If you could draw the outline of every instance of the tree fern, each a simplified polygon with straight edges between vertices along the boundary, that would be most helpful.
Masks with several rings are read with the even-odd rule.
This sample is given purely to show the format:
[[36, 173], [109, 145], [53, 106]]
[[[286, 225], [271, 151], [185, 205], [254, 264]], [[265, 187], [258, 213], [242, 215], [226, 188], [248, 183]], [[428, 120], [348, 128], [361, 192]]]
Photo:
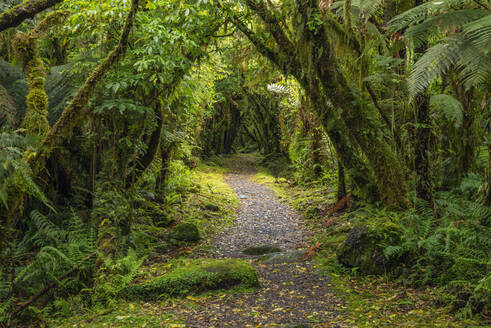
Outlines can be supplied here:
[[389, 23], [388, 30], [394, 32], [404, 30], [413, 25], [419, 24], [429, 17], [445, 13], [451, 10], [456, 10], [468, 8], [481, 8], [471, 1], [465, 0], [437, 0], [435, 1], [428, 1], [418, 6], [405, 11], [392, 19]]
[[409, 90], [411, 96], [423, 91], [434, 81], [442, 76], [452, 69], [458, 73], [461, 81], [467, 88], [484, 84], [491, 78], [491, 17], [489, 10], [485, 10], [475, 3], [462, 0], [443, 0], [441, 1], [430, 1], [396, 16], [389, 24], [389, 32], [404, 31], [404, 35], [414, 48], [418, 48], [424, 43], [437, 41], [415, 64], [408, 79]]
[[[415, 48], [419, 47], [436, 36], [442, 36], [453, 31], [460, 31], [467, 24], [489, 15], [486, 11], [475, 9], [465, 9], [463, 10], [447, 12], [427, 19], [422, 23], [409, 27], [406, 31], [404, 35], [412, 41]], [[482, 28], [482, 24], [478, 24]]]
[[456, 128], [458, 128], [462, 125], [463, 115], [463, 108], [462, 104], [458, 100], [453, 97], [449, 95], [441, 94], [431, 96], [430, 101], [430, 108], [438, 114], [444, 117], [448, 121], [453, 123]]

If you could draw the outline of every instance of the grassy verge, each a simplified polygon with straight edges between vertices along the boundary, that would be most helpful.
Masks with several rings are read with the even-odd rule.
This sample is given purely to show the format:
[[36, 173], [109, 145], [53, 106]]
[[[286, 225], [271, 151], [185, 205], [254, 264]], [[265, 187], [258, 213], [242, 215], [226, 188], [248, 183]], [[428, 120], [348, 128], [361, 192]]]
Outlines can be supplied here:
[[205, 254], [209, 252], [211, 246], [210, 241], [216, 234], [226, 229], [232, 225], [234, 221], [239, 202], [235, 195], [226, 182], [224, 176], [226, 169], [210, 164], [202, 164], [192, 171], [191, 178], [192, 183], [183, 201], [175, 207], [171, 215], [177, 221], [186, 222], [194, 224], [198, 227], [203, 240], [196, 247], [195, 252], [201, 254]]
[[322, 245], [315, 258], [317, 268], [330, 279], [333, 291], [345, 303], [339, 307], [340, 313], [340, 319], [350, 327], [489, 327], [485, 322], [474, 319], [467, 320], [455, 316], [448, 307], [442, 306], [441, 298], [447, 297], [435, 289], [417, 289], [402, 285], [387, 275], [379, 276], [359, 276], [356, 271], [344, 268], [336, 261], [336, 250], [344, 241], [349, 231], [358, 222], [367, 219], [348, 214], [327, 215], [327, 210], [335, 204], [335, 193], [324, 186], [314, 185], [301, 186], [291, 185], [283, 177], [276, 181], [267, 170], [262, 169], [253, 177], [256, 182], [265, 184], [276, 192], [277, 196], [304, 214], [308, 228], [314, 231], [313, 244], [318, 242]]

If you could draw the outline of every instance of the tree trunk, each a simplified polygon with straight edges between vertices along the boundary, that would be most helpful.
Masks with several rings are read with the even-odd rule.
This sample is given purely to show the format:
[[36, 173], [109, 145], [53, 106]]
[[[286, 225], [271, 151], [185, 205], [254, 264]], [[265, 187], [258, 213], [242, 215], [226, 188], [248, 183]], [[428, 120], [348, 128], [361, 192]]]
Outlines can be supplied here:
[[338, 175], [337, 194], [337, 200], [340, 201], [346, 194], [345, 176], [344, 172], [344, 168], [342, 164], [338, 160]]
[[414, 142], [415, 151], [414, 168], [416, 175], [416, 196], [421, 199], [425, 200], [434, 209], [434, 201], [430, 171], [430, 158], [429, 160], [430, 149], [431, 133], [429, 109], [429, 97], [426, 91], [425, 93], [418, 94], [414, 99], [415, 120], [416, 126], [414, 130], [415, 135]]
[[136, 183], [142, 174], [150, 165], [154, 159], [157, 152], [159, 148], [162, 131], [163, 121], [162, 113], [160, 103], [158, 100], [154, 107], [154, 111], [157, 123], [157, 126], [150, 136], [150, 139], [147, 145], [147, 149], [145, 153], [142, 157], [136, 159], [136, 164], [133, 173], [129, 174], [126, 181], [126, 185], [129, 186], [132, 182], [133, 179]]
[[29, 0], [10, 9], [0, 14], [0, 32], [8, 28], [15, 27], [21, 24], [24, 20], [32, 18], [37, 14], [57, 4], [62, 2], [64, 0]]
[[[416, 175], [416, 196], [421, 199], [425, 200], [435, 212], [435, 206], [430, 171], [430, 160], [431, 126], [429, 102], [429, 96], [427, 90], [424, 92], [416, 95], [413, 101], [414, 110], [415, 114], [414, 143], [415, 150], [414, 167]], [[421, 54], [427, 50], [427, 45], [426, 42], [420, 47], [414, 50]], [[416, 0], [415, 5], [417, 6], [421, 4], [422, 0]]]

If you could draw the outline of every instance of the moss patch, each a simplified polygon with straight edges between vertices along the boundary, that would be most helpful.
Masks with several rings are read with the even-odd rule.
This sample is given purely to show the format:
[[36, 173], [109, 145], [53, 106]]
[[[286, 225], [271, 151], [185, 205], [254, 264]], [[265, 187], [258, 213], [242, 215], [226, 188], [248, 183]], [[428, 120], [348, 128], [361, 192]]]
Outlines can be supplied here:
[[178, 265], [172, 268], [164, 275], [135, 284], [127, 287], [123, 290], [121, 295], [126, 298], [133, 299], [142, 299], [146, 300], [157, 299], [162, 295], [175, 296], [183, 296], [191, 294], [196, 294], [213, 290], [220, 290], [238, 286], [246, 288], [251, 288], [258, 287], [259, 284], [256, 271], [250, 264], [244, 261], [236, 259], [215, 260], [211, 259], [203, 260], [184, 260]]
[[172, 230], [169, 236], [170, 240], [172, 241], [174, 240], [180, 242], [196, 242], [200, 240], [200, 236], [198, 228], [194, 224], [190, 223], [180, 223]]

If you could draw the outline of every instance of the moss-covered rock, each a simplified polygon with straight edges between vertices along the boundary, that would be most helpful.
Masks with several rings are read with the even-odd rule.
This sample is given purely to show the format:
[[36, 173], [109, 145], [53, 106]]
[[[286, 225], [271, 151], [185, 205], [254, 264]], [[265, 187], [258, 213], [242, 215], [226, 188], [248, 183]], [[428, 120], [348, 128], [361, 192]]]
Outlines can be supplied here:
[[204, 209], [214, 212], [218, 212], [220, 208], [216, 205], [211, 203], [205, 203], [203, 206]]
[[392, 245], [397, 245], [400, 241], [400, 236], [402, 233], [399, 226], [389, 223], [385, 223], [380, 225], [375, 225], [371, 227], [364, 225], [359, 225], [353, 228], [349, 233], [344, 243], [337, 251], [337, 260], [344, 266], [352, 268], [357, 267], [360, 273], [369, 274], [381, 274], [390, 271], [397, 265], [396, 261], [387, 259], [384, 254], [385, 247]]
[[262, 245], [258, 246], [253, 246], [245, 248], [242, 252], [248, 255], [262, 255], [266, 254], [273, 253], [281, 252], [281, 249], [279, 247], [272, 245]]
[[306, 251], [307, 250], [301, 249], [297, 250], [291, 250], [279, 253], [275, 253], [268, 255], [266, 255], [263, 261], [264, 264], [276, 264], [289, 263], [302, 262], [302, 259]]
[[242, 260], [234, 259], [196, 259], [194, 260], [187, 260], [178, 265], [162, 276], [140, 283], [127, 286], [122, 292], [120, 296], [131, 299], [138, 299], [149, 300], [158, 298], [162, 295], [171, 296], [181, 296], [215, 290], [227, 289], [233, 287], [254, 288], [259, 286], [259, 283], [256, 271], [249, 263]]
[[170, 231], [169, 238], [170, 240], [174, 240], [180, 242], [196, 242], [200, 240], [200, 234], [198, 229], [195, 224], [189, 223], [181, 223], [177, 225], [176, 225], [173, 230]]

